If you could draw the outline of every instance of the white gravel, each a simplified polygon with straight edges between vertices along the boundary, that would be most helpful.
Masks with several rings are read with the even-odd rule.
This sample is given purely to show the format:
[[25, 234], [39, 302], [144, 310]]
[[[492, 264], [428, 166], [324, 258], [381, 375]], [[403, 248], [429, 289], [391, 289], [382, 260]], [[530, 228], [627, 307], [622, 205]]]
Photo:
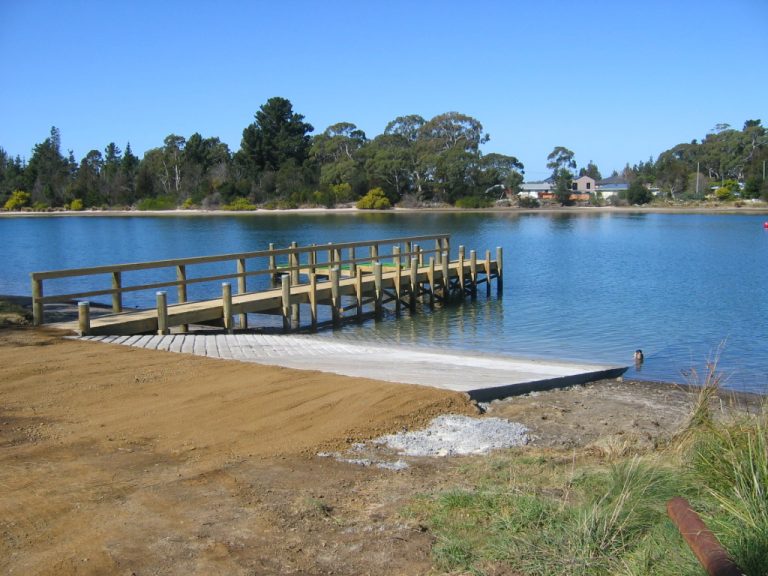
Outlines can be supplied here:
[[458, 415], [443, 415], [434, 419], [427, 429], [384, 436], [374, 441], [407, 456], [443, 456], [477, 454], [483, 454], [495, 449], [526, 445], [529, 441], [528, 430], [521, 424], [498, 418], [475, 418]]

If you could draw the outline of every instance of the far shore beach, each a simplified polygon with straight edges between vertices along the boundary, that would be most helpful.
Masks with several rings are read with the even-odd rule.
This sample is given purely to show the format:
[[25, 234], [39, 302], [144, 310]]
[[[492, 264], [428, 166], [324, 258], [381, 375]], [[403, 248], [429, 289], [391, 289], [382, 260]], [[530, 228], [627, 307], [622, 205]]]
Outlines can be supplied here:
[[484, 213], [507, 214], [548, 214], [633, 213], [712, 214], [768, 214], [768, 203], [738, 206], [721, 204], [702, 206], [680, 206], [674, 205], [666, 206], [652, 205], [617, 207], [609, 206], [572, 206], [568, 207], [554, 206], [546, 206], [538, 208], [499, 207], [472, 209], [450, 207], [396, 208], [382, 211], [372, 210], [361, 210], [355, 207], [331, 208], [312, 207], [291, 209], [261, 209], [244, 211], [192, 209], [158, 210], [97, 210], [93, 209], [80, 211], [56, 210], [42, 212], [26, 211], [0, 212], [0, 217], [40, 217], [63, 216], [231, 216], [281, 214], [364, 214], [387, 213]]

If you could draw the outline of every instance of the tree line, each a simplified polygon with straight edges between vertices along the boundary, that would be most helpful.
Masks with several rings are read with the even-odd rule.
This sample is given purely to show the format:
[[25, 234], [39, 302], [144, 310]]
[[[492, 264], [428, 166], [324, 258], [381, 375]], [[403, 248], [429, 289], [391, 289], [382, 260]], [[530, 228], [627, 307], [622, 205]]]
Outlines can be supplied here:
[[91, 149], [79, 163], [61, 152], [59, 131], [53, 127], [47, 140], [35, 146], [28, 164], [0, 149], [0, 203], [6, 202], [14, 190], [25, 193], [31, 205], [48, 206], [106, 207], [135, 206], [151, 208], [186, 206], [214, 207], [264, 205], [287, 207], [306, 205], [331, 206], [355, 201], [376, 188], [391, 203], [456, 203], [465, 198], [482, 198], [488, 189], [516, 187], [523, 181], [524, 166], [517, 158], [500, 154], [482, 154], [479, 146], [489, 140], [479, 120], [457, 112], [444, 113], [427, 120], [417, 115], [398, 117], [387, 125], [383, 133], [372, 139], [350, 122], [334, 124], [318, 135], [310, 136], [314, 129], [285, 97], [270, 98], [256, 113], [254, 121], [243, 130], [240, 148], [234, 153], [216, 137], [205, 138], [196, 132], [187, 138], [173, 134], [166, 137], [162, 146], [148, 150], [140, 160], [127, 144], [124, 152], [113, 142], [102, 151]]
[[[286, 98], [274, 97], [262, 105], [242, 134], [240, 148], [234, 152], [216, 137], [167, 135], [160, 147], [147, 150], [140, 160], [127, 144], [122, 151], [113, 141], [102, 150], [92, 149], [78, 162], [71, 151], [63, 155], [59, 130], [53, 127], [48, 138], [36, 145], [28, 162], [0, 150], [0, 206], [45, 208], [136, 207], [144, 210], [199, 206], [205, 208], [295, 207], [304, 205], [329, 206], [367, 199], [372, 206], [450, 204], [467, 207], [488, 205], [507, 191], [516, 194], [524, 178], [524, 166], [516, 157], [495, 153], [482, 154], [479, 147], [490, 139], [479, 120], [457, 112], [446, 112], [428, 120], [418, 115], [400, 116], [388, 123], [383, 133], [371, 139], [353, 123], [339, 122], [312, 136], [314, 129]], [[756, 197], [767, 191], [762, 171], [768, 152], [766, 132], [759, 120], [748, 120], [741, 132], [722, 125], [700, 143], [681, 144], [661, 154], [657, 160], [626, 167], [618, 177], [646, 186], [655, 185], [675, 199], [707, 188], [714, 182], [738, 181], [743, 193]], [[565, 197], [576, 167], [573, 152], [559, 145], [548, 158], [560, 196]], [[579, 172], [600, 179], [599, 169], [591, 162]]]

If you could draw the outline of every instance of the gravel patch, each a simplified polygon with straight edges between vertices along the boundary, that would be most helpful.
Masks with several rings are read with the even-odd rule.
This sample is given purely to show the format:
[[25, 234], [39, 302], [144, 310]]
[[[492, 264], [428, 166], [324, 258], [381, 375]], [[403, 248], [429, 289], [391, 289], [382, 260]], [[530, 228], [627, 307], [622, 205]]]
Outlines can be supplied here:
[[475, 418], [458, 415], [443, 415], [434, 419], [427, 429], [384, 436], [374, 441], [407, 456], [444, 456], [478, 454], [484, 454], [495, 449], [526, 445], [529, 441], [528, 430], [523, 425], [499, 418]]

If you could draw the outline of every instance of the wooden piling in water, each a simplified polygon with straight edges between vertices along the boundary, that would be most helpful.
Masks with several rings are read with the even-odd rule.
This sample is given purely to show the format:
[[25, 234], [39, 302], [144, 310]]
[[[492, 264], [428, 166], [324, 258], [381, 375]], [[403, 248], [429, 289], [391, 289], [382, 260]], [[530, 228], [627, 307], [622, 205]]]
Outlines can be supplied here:
[[464, 271], [465, 265], [464, 267], [465, 250], [464, 245], [459, 245], [458, 261], [459, 265], [458, 266], [459, 270], [458, 275], [459, 287], [462, 295], [464, 294], [465, 284]]
[[497, 292], [500, 296], [503, 291], [503, 251], [502, 247], [497, 247], [496, 250], [497, 278], [496, 276], [497, 284]]
[[373, 266], [374, 268], [374, 278], [375, 300], [375, 314], [377, 318], [381, 317], [382, 311], [383, 290], [382, 273], [382, 264], [379, 262], [375, 262]]
[[418, 260], [415, 256], [411, 258], [410, 277], [410, 291], [409, 306], [411, 310], [414, 310], [416, 306], [416, 300], [418, 293], [417, 283], [418, 271]]
[[477, 293], [477, 255], [475, 250], [470, 250], [470, 287], [472, 298], [476, 297]]
[[485, 266], [486, 295], [490, 297], [491, 289], [491, 282], [490, 284], [491, 276], [491, 254], [490, 250], [486, 250], [486, 254], [484, 266]]
[[316, 330], [317, 326], [318, 317], [317, 312], [317, 276], [313, 271], [310, 275], [310, 286], [309, 297], [310, 305], [311, 327], [312, 330]]
[[340, 274], [340, 270], [337, 266], [330, 269], [331, 293], [332, 319], [335, 326], [340, 322], [341, 316], [341, 306], [340, 283], [339, 278]]
[[363, 310], [363, 294], [362, 273], [362, 269], [356, 268], [355, 279], [356, 313], [358, 320], [362, 320]]
[[435, 289], [435, 260], [433, 256], [429, 258], [428, 272], [429, 294], [429, 303], [430, 307], [434, 307]]

